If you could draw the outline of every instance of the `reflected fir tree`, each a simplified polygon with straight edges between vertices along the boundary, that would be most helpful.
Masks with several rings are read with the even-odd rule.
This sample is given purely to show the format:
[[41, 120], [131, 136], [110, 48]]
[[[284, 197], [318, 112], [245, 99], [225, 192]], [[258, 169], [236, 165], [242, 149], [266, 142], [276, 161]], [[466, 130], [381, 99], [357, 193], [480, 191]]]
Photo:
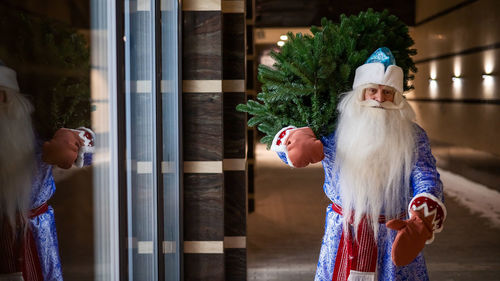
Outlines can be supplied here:
[[61, 127], [75, 128], [81, 126], [90, 127], [90, 81], [89, 77], [90, 61], [88, 41], [83, 34], [67, 24], [33, 14], [26, 11], [18, 10], [0, 5], [0, 59], [8, 66], [16, 70], [21, 91], [30, 98], [35, 107], [33, 119], [36, 130], [42, 138], [50, 138], [57, 129]]

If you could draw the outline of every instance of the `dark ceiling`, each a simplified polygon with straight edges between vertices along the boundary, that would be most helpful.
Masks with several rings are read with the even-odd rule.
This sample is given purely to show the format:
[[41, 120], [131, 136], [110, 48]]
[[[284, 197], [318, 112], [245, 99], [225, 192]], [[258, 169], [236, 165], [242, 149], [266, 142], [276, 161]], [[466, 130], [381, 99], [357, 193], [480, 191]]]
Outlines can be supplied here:
[[0, 9], [8, 9], [9, 12], [19, 12], [40, 18], [50, 19], [54, 21], [68, 24], [74, 28], [81, 29], [90, 29], [90, 0], [47, 0], [43, 1], [35, 0], [0, 0]]
[[402, 21], [411, 26], [415, 24], [415, 0], [316, 0], [255, 0], [255, 23], [256, 27], [301, 27], [313, 25], [320, 25], [321, 17], [326, 17], [334, 21], [338, 20], [341, 14], [351, 15], [370, 8], [379, 11], [386, 9], [391, 13], [399, 17]]

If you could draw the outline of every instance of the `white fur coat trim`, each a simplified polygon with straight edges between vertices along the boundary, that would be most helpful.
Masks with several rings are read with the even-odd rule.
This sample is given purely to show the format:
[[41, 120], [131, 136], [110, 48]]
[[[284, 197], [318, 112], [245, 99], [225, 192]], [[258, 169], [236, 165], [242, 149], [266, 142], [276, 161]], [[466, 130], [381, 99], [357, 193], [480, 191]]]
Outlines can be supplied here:
[[376, 273], [374, 272], [364, 272], [353, 270], [351, 270], [349, 274], [348, 281], [375, 281], [376, 279]]
[[287, 126], [279, 131], [275, 136], [272, 143], [271, 148], [272, 151], [285, 153], [288, 165], [292, 167], [294, 167], [288, 155], [288, 150], [285, 143], [291, 131], [292, 131], [298, 128], [294, 126]]

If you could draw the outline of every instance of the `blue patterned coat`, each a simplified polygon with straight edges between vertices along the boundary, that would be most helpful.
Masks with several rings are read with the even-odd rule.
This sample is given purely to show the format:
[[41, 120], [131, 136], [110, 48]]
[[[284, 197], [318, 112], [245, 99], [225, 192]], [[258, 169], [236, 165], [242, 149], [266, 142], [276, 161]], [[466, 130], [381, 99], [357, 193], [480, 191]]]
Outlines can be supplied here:
[[[407, 202], [419, 194], [430, 194], [442, 201], [444, 200], [443, 195], [443, 190], [439, 174], [436, 169], [435, 160], [431, 153], [428, 137], [423, 129], [417, 125], [415, 125], [417, 143], [415, 148], [416, 160], [412, 169], [410, 182], [411, 186]], [[377, 240], [378, 250], [378, 256], [377, 275], [379, 281], [406, 280], [424, 281], [429, 280], [423, 255], [420, 253], [414, 261], [406, 266], [399, 267], [395, 266], [391, 259], [391, 248], [397, 232], [386, 228], [385, 224], [380, 224]], [[337, 251], [342, 232], [343, 217], [332, 210], [331, 205], [328, 205], [326, 212], [325, 231], [320, 252], [315, 279], [315, 281], [331, 281], [334, 269]], [[321, 138], [324, 148], [325, 157], [322, 162], [325, 174], [325, 180], [323, 188], [326, 195], [331, 201], [341, 206], [340, 189], [338, 178], [338, 172], [333, 171], [334, 167], [335, 155], [336, 148], [335, 141], [335, 135], [333, 134]], [[278, 152], [278, 156], [287, 164], [287, 155], [283, 152]]]

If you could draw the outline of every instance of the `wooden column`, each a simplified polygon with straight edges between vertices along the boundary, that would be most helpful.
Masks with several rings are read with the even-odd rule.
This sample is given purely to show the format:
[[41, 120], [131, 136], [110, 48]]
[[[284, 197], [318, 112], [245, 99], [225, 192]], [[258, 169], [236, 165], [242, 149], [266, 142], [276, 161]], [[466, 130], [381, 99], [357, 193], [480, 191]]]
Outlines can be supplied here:
[[[246, 0], [246, 7], [247, 11], [246, 16], [246, 75], [246, 87], [247, 99], [256, 99], [257, 64], [256, 59], [254, 30], [255, 16], [255, 0]], [[255, 210], [254, 189], [254, 172], [255, 154], [254, 156], [255, 143], [257, 132], [255, 127], [247, 127], [247, 155], [248, 167], [247, 171], [248, 185], [248, 212], [250, 213]]]
[[184, 280], [189, 281], [195, 280], [216, 281], [224, 280], [224, 199], [223, 186], [224, 182], [223, 167], [223, 111], [222, 78], [222, 14], [220, 1], [188, 0], [182, 2], [183, 18], [183, 44], [182, 57], [183, 101], [183, 147], [184, 169], [184, 219], [183, 223], [184, 239]]
[[236, 111], [236, 105], [246, 102], [245, 85], [245, 0], [228, 0], [222, 1], [223, 21], [223, 73], [224, 133], [224, 200], [225, 210], [224, 216], [225, 280], [233, 281], [246, 280], [246, 216], [247, 212], [246, 205], [246, 157], [245, 152], [246, 134], [246, 114]]
[[246, 125], [245, 114], [235, 110], [236, 105], [246, 101], [245, 82], [245, 0], [222, 1], [218, 0], [183, 0], [183, 57], [182, 61], [183, 75], [183, 146], [184, 170], [184, 279], [188, 281], [193, 280], [246, 280], [246, 146]]

